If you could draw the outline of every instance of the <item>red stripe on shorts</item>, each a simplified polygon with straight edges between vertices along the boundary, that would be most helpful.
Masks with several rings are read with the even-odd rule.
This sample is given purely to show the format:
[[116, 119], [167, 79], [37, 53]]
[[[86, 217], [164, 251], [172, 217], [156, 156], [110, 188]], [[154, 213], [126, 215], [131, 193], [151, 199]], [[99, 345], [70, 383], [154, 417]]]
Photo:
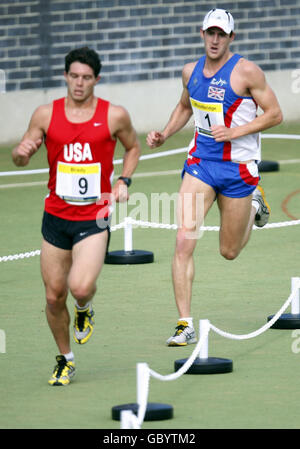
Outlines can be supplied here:
[[243, 181], [249, 185], [257, 185], [259, 181], [259, 177], [253, 177], [249, 171], [246, 164], [239, 164], [239, 169], [240, 175]]

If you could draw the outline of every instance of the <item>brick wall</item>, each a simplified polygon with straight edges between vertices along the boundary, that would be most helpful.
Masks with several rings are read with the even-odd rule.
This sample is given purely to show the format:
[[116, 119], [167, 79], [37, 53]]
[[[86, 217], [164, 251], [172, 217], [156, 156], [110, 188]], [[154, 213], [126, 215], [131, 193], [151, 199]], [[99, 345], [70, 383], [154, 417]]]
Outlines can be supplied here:
[[[202, 54], [203, 48], [198, 33], [205, 13], [216, 5], [215, 1], [163, 0], [87, 0], [83, 1], [41, 0], [2, 0], [0, 6], [0, 69], [5, 71], [7, 91], [12, 91], [32, 88], [46, 89], [65, 85], [62, 75], [65, 54], [73, 48], [88, 45], [98, 51], [103, 62], [102, 75], [102, 83], [119, 83], [133, 81], [175, 78], [181, 76], [181, 70], [184, 63], [197, 59]], [[232, 47], [233, 50], [256, 62], [266, 71], [300, 68], [300, 0], [240, 0], [236, 1], [218, 0], [218, 6], [229, 10], [235, 18], [237, 36]]]

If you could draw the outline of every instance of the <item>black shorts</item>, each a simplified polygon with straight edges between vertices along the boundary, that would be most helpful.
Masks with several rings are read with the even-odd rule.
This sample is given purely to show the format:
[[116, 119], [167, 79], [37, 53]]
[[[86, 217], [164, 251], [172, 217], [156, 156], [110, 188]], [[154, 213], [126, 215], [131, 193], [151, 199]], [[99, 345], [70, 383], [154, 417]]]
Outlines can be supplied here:
[[42, 234], [45, 240], [56, 247], [67, 250], [71, 250], [74, 244], [75, 244], [89, 236], [95, 234], [108, 230], [108, 236], [107, 251], [110, 238], [110, 228], [108, 223], [107, 228], [98, 226], [96, 220], [78, 221], [66, 220], [45, 212], [44, 213], [42, 223]]

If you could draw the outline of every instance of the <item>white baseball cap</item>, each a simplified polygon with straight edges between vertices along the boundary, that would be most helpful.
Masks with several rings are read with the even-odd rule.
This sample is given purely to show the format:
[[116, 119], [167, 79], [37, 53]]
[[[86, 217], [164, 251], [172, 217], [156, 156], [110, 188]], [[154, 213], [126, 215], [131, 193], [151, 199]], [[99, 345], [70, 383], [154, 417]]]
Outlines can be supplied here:
[[228, 11], [221, 9], [211, 9], [206, 15], [203, 22], [203, 26], [202, 28], [204, 31], [212, 27], [217, 27], [223, 30], [226, 34], [230, 34], [234, 29], [234, 20], [232, 16]]

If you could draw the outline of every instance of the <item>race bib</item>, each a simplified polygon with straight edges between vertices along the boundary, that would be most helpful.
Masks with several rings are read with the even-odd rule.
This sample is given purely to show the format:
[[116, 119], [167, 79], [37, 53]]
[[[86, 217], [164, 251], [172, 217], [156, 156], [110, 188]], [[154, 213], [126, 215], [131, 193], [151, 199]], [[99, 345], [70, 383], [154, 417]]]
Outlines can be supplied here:
[[213, 138], [211, 132], [211, 125], [224, 125], [223, 105], [222, 103], [204, 102], [200, 102], [190, 97], [191, 104], [193, 111], [196, 129], [198, 133], [203, 134], [209, 137]]
[[101, 196], [101, 163], [87, 164], [73, 164], [61, 162], [58, 162], [56, 180], [56, 194], [65, 201], [70, 204], [79, 205], [87, 205], [96, 202]]

